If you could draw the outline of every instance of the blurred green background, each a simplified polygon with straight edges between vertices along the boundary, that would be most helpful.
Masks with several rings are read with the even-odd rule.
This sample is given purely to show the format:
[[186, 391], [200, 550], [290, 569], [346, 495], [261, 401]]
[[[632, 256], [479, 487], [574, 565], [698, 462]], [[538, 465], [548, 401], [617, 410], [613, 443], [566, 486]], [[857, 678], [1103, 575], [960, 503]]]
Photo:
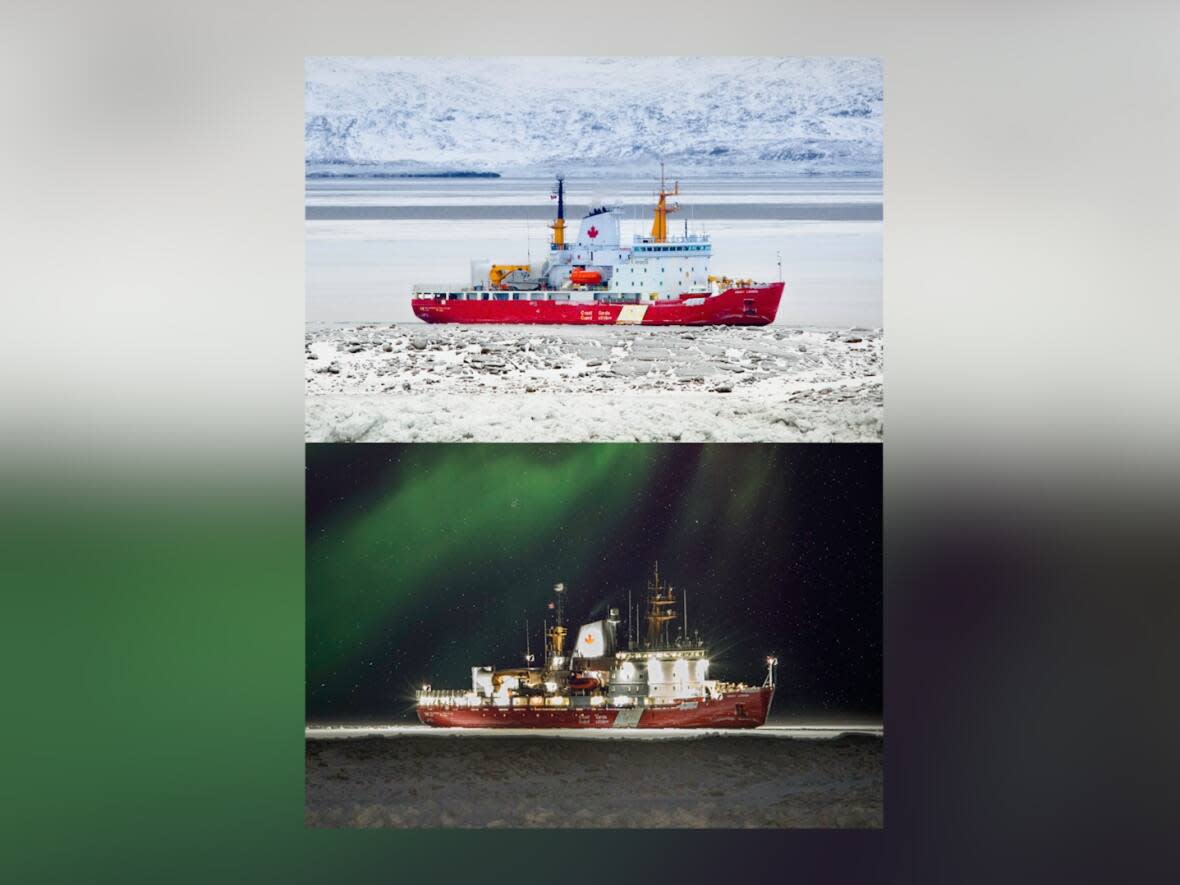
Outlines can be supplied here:
[[[617, 832], [593, 840], [609, 848], [588, 850], [584, 834], [566, 832], [314, 831], [304, 829], [304, 535], [301, 467], [290, 458], [268, 459], [252, 454], [215, 475], [190, 462], [190, 473], [168, 477], [157, 462], [88, 464], [84, 472], [42, 459], [20, 474], [4, 462], [0, 534], [4, 541], [0, 581], [4, 588], [4, 787], [0, 807], [6, 881], [291, 881], [460, 879], [471, 882], [503, 882], [507, 876], [540, 875], [542, 862], [564, 880], [665, 874], [685, 844], [677, 832]], [[774, 853], [761, 850], [742, 862], [752, 875], [772, 870]], [[842, 869], [868, 872], [875, 854], [847, 856]], [[843, 845], [864, 836], [879, 848], [878, 833], [838, 833]], [[741, 834], [745, 846], [770, 845], [765, 834]], [[698, 859], [696, 866], [728, 865], [724, 857]]]

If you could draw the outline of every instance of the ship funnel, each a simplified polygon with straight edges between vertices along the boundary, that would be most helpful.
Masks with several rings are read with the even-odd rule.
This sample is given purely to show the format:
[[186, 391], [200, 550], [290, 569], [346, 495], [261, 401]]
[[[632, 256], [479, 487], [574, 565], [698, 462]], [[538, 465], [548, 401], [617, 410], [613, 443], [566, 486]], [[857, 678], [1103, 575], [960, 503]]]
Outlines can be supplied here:
[[583, 625], [579, 629], [577, 640], [571, 653], [582, 658], [597, 658], [614, 654], [616, 647], [615, 627], [614, 623], [608, 620], [602, 620]]
[[619, 211], [609, 206], [601, 205], [589, 212], [581, 221], [575, 246], [584, 249], [611, 249], [618, 248], [620, 241]]

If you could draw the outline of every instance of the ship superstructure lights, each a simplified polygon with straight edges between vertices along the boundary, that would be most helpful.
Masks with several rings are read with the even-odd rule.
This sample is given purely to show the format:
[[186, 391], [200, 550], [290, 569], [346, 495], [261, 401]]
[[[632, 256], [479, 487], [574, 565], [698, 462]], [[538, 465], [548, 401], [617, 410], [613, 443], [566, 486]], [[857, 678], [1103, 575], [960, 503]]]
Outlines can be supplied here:
[[478, 706], [480, 702], [478, 696], [473, 693], [458, 694], [444, 691], [440, 693], [420, 693], [417, 698], [417, 706], [445, 706], [449, 707], [460, 706]]
[[[569, 657], [547, 642], [545, 668], [520, 667], [498, 670], [491, 666], [473, 667], [470, 690], [434, 690], [425, 682], [416, 693], [421, 721], [429, 725], [449, 724], [446, 711], [471, 711], [461, 718], [463, 726], [478, 722], [532, 724], [565, 727], [577, 724], [605, 724], [601, 714], [605, 710], [627, 710], [620, 725], [634, 725], [640, 711], [651, 706], [668, 712], [669, 722], [678, 717], [692, 722], [694, 718], [674, 711], [708, 708], [707, 716], [722, 719], [727, 711], [714, 712], [713, 706], [735, 692], [754, 692], [747, 686], [709, 680], [710, 661], [707, 648], [698, 643], [688, 644], [682, 639], [649, 644], [630, 639], [628, 649], [615, 649], [616, 611], [608, 619], [583, 626], [578, 642], [596, 656], [576, 653]], [[770, 670], [765, 686], [774, 687], [774, 671], [779, 659], [773, 653], [764, 657]], [[580, 713], [571, 720], [571, 710]], [[558, 590], [558, 606], [563, 594]]]

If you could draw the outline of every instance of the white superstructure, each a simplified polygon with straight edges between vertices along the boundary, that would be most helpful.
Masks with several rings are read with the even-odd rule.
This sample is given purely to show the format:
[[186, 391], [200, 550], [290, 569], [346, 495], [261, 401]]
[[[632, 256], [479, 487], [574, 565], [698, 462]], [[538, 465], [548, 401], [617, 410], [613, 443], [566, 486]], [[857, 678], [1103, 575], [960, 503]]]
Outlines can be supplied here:
[[552, 244], [549, 259], [542, 269], [547, 287], [554, 289], [569, 288], [573, 271], [599, 272], [602, 284], [610, 292], [638, 292], [646, 300], [658, 300], [691, 292], [710, 293], [709, 263], [713, 253], [708, 235], [696, 234], [659, 240], [650, 236], [635, 236], [630, 247], [620, 244], [621, 207], [601, 207], [592, 210], [582, 218], [576, 240], [569, 244]]

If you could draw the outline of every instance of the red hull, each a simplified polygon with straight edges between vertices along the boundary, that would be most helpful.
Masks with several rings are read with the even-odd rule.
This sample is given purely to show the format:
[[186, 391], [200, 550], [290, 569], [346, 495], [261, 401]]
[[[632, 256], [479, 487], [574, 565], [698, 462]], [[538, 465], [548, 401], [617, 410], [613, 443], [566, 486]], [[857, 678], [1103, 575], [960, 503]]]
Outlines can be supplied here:
[[774, 688], [764, 687], [726, 694], [722, 699], [688, 699], [676, 705], [634, 708], [595, 707], [589, 708], [504, 708], [489, 706], [473, 708], [451, 707], [417, 707], [419, 719], [424, 725], [440, 727], [479, 728], [752, 728], [764, 725], [772, 700]]
[[785, 283], [777, 282], [748, 288], [732, 288], [694, 303], [698, 296], [684, 295], [681, 300], [657, 301], [642, 305], [567, 302], [548, 300], [441, 300], [433, 297], [412, 299], [414, 314], [428, 323], [560, 324], [717, 325], [767, 325], [775, 319]]

